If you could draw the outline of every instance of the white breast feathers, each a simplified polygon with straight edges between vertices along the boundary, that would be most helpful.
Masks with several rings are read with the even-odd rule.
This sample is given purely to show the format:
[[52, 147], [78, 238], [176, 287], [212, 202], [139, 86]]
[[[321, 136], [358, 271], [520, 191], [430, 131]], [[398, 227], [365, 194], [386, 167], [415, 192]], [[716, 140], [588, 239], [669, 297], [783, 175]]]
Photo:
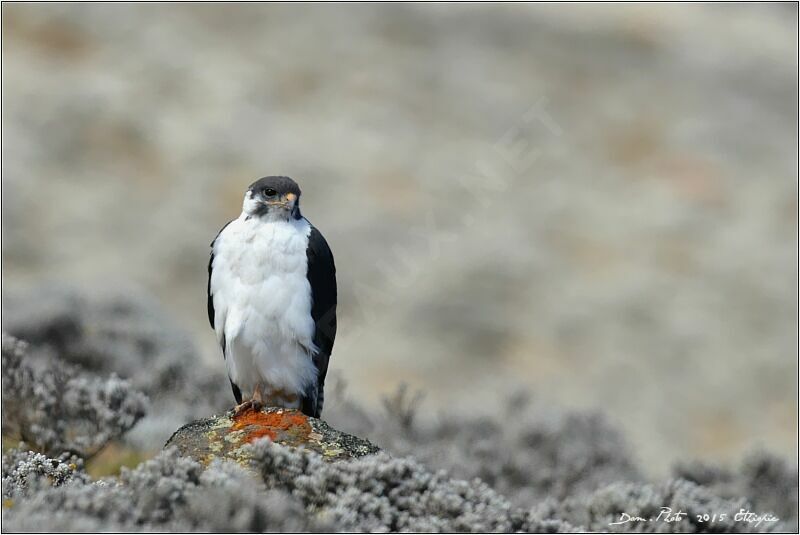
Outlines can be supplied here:
[[224, 350], [229, 377], [240, 389], [245, 399], [249, 399], [257, 383], [268, 389], [278, 389], [301, 395], [309, 385], [316, 383], [317, 370], [311, 358], [316, 350], [313, 344], [315, 325], [311, 315], [312, 295], [307, 276], [307, 247], [311, 226], [305, 219], [285, 221], [263, 221], [259, 218], [242, 216], [229, 224], [216, 239], [213, 249], [214, 256], [210, 284], [215, 314], [214, 324], [217, 337]]

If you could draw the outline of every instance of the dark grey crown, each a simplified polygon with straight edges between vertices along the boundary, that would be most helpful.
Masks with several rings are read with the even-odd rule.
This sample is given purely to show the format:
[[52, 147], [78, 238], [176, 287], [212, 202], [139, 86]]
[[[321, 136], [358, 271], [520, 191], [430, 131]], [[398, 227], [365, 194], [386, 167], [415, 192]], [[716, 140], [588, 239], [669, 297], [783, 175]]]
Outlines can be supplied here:
[[279, 195], [284, 195], [291, 192], [300, 198], [301, 191], [297, 183], [291, 178], [284, 176], [268, 176], [259, 179], [249, 186], [249, 190], [254, 193], [256, 193], [268, 188], [274, 190]]

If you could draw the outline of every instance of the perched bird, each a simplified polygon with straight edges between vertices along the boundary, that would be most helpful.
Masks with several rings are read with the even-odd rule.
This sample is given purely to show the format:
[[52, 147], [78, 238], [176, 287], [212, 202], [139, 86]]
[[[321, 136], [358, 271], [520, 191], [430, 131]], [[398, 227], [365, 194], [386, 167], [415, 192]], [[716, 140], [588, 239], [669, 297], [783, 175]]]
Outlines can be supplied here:
[[224, 226], [211, 244], [211, 255], [208, 267], [208, 316], [222, 350], [237, 406], [237, 414], [248, 407], [274, 406], [299, 409], [309, 416], [319, 417], [324, 402], [323, 387], [336, 333], [337, 286], [333, 255], [324, 237], [300, 212], [301, 189], [290, 177], [268, 176], [253, 183], [246, 191], [241, 215]]

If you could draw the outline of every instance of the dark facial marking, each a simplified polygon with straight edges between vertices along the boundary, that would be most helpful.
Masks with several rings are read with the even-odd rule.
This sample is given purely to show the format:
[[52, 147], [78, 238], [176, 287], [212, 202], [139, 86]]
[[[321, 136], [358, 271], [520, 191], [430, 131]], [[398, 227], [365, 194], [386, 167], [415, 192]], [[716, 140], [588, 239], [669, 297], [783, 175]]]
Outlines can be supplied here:
[[268, 176], [260, 179], [251, 184], [249, 189], [254, 196], [258, 194], [264, 195], [265, 197], [280, 196], [290, 193], [294, 194], [299, 198], [301, 194], [301, 190], [295, 181], [288, 177], [282, 176]]

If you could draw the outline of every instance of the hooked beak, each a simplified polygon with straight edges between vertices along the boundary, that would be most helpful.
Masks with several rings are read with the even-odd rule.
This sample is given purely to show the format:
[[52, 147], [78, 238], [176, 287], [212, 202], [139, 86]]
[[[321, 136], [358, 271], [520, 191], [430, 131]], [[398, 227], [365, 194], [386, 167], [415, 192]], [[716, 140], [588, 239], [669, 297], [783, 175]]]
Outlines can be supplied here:
[[294, 193], [288, 193], [281, 196], [279, 200], [275, 201], [266, 201], [266, 204], [273, 206], [281, 206], [290, 210], [294, 207], [297, 197]]

